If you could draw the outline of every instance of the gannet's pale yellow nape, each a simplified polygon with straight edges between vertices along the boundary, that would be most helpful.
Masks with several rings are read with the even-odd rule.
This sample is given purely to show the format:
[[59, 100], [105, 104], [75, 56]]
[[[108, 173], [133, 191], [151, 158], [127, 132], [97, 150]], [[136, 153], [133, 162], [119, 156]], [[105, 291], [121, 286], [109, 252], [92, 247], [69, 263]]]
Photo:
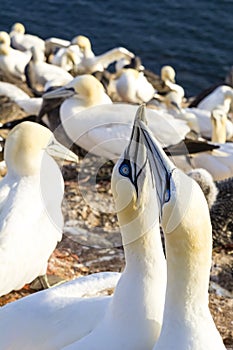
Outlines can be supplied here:
[[148, 155], [153, 173], [161, 205], [161, 222], [165, 237], [167, 264], [167, 285], [165, 306], [163, 323], [160, 337], [152, 350], [166, 350], [170, 349], [177, 350], [221, 350], [225, 349], [222, 339], [215, 325], [208, 306], [208, 292], [212, 251], [212, 230], [208, 206], [202, 190], [197, 183], [175, 167], [166, 155], [145, 124], [141, 123], [144, 136], [144, 141], [148, 149]]
[[43, 155], [45, 151], [54, 158], [62, 159], [77, 162], [78, 158], [75, 154], [56, 141], [51, 131], [39, 124], [31, 122], [22, 122], [11, 130], [7, 137], [4, 149], [4, 157], [8, 170], [9, 171], [21, 176], [34, 175], [39, 171]]
[[142, 115], [142, 111], [139, 107], [129, 143], [121, 157], [115, 165], [112, 175], [111, 185], [121, 232], [124, 249], [126, 264], [104, 318], [90, 334], [64, 349], [67, 350], [114, 350], [151, 349], [158, 338], [162, 323], [163, 312], [166, 284], [166, 264], [161, 241], [159, 225], [159, 211], [156, 193], [151, 171], [147, 158], [146, 150], [141, 139], [141, 134], [137, 124]]

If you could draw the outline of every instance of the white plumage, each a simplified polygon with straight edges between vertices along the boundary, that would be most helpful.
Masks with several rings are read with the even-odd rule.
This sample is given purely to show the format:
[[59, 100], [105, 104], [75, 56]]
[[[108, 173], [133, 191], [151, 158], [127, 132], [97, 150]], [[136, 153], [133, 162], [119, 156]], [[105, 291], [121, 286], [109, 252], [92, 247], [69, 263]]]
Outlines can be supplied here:
[[9, 134], [4, 149], [4, 157], [7, 168], [7, 173], [0, 184], [0, 295], [6, 294], [13, 290], [19, 289], [37, 277], [46, 273], [48, 259], [62, 237], [63, 219], [61, 208], [61, 202], [63, 198], [64, 186], [63, 179], [58, 166], [48, 153], [55, 152], [57, 157], [64, 158], [73, 155], [73, 161], [75, 155], [56, 142], [49, 130], [36, 123], [24, 122], [15, 127]]

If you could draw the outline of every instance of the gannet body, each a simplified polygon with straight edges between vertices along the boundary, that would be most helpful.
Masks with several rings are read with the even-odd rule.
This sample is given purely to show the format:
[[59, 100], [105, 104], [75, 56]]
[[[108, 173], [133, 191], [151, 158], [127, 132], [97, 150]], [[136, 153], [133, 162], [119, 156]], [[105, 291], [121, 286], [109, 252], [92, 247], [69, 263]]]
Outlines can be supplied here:
[[0, 296], [21, 288], [26, 284], [30, 282], [38, 276], [45, 275], [49, 257], [62, 237], [63, 219], [61, 208], [61, 202], [63, 198], [64, 186], [62, 175], [56, 162], [51, 158], [52, 154], [63, 159], [71, 157], [77, 160], [77, 156], [56, 142], [50, 130], [36, 123], [24, 122], [12, 129], [7, 138], [4, 149], [4, 158], [7, 168], [7, 173], [0, 183], [0, 281]]
[[11, 41], [13, 49], [14, 48], [21, 51], [27, 51], [31, 49], [31, 47], [36, 47], [42, 51], [43, 53], [45, 50], [45, 43], [43, 39], [35, 35], [29, 34], [25, 34], [25, 28], [23, 24], [21, 23], [15, 23], [12, 27], [10, 33]]
[[160, 336], [152, 350], [224, 350], [225, 346], [215, 325], [208, 306], [208, 292], [212, 252], [212, 235], [210, 218], [208, 206], [202, 190], [196, 182], [174, 166], [164, 153], [161, 147], [144, 122], [140, 123], [148, 150], [151, 166], [155, 176], [155, 182], [158, 189], [158, 195], [161, 199], [160, 213], [161, 217], [161, 223], [165, 237], [165, 243], [167, 263], [167, 288], [163, 323]]
[[90, 40], [84, 36], [80, 35], [72, 40], [75, 40], [83, 54], [81, 61], [76, 68], [79, 74], [85, 74], [92, 73], [98, 71], [102, 71], [106, 68], [112, 63], [117, 61], [123, 58], [130, 59], [135, 55], [123, 47], [114, 48], [102, 54], [97, 56], [93, 53]]
[[[213, 128], [212, 127], [211, 115], [212, 111], [205, 110], [194, 107], [190, 108], [183, 108], [181, 102], [180, 96], [175, 92], [171, 92], [161, 99], [164, 105], [164, 108], [175, 117], [186, 120], [192, 130], [193, 130], [202, 137], [207, 139], [211, 139], [212, 133]], [[226, 140], [231, 140], [233, 137], [233, 123], [228, 118], [225, 123]], [[219, 104], [212, 110], [218, 110], [218, 113], [222, 113], [226, 114], [223, 104]], [[213, 139], [211, 140], [215, 142], [217, 140]]]
[[184, 91], [183, 87], [175, 83], [176, 72], [175, 71], [173, 67], [169, 66], [166, 65], [161, 68], [161, 79], [166, 87], [171, 91], [172, 91], [176, 92], [180, 99], [180, 103], [181, 103], [185, 95], [185, 91]]
[[[215, 108], [211, 113], [211, 118], [210, 116], [212, 131], [211, 141], [220, 147], [211, 151], [193, 154], [189, 158], [189, 164], [194, 168], [203, 168], [207, 170], [212, 176], [215, 181], [224, 179], [229, 178], [233, 176], [233, 142], [229, 142], [225, 143], [226, 139], [227, 113], [221, 108]], [[184, 170], [186, 165], [184, 162], [182, 166], [180, 163], [180, 168]]]
[[[201, 133], [204, 138], [211, 139], [212, 132], [211, 119], [211, 112], [206, 110], [204, 110], [197, 108], [193, 107], [191, 108], [185, 108], [185, 111], [191, 113], [195, 115], [197, 119]], [[233, 124], [231, 120], [227, 119], [226, 126], [226, 140], [230, 142], [233, 138]]]
[[[97, 79], [90, 75], [84, 75], [74, 78], [70, 83], [63, 87], [43, 95], [44, 100], [48, 102], [55, 98], [67, 98], [62, 104], [60, 108], [60, 116], [63, 128], [70, 139], [79, 146], [99, 156], [105, 157], [110, 159], [115, 158], [119, 158], [127, 144], [131, 132], [133, 121], [138, 105], [134, 105], [126, 103], [113, 103], [104, 90], [103, 86]], [[173, 116], [166, 113], [154, 110], [148, 108], [148, 116], [150, 126], [164, 146], [178, 143], [183, 139], [190, 129], [185, 121], [175, 119]]]
[[221, 85], [214, 89], [209, 95], [202, 99], [197, 106], [197, 108], [207, 110], [211, 112], [211, 111], [219, 105], [223, 105], [224, 106], [224, 110], [227, 114], [228, 113], [232, 107], [233, 103], [233, 88], [229, 86], [225, 85]]
[[55, 53], [50, 61], [51, 64], [59, 66], [69, 72], [70, 71], [76, 67], [80, 62], [81, 61], [81, 57], [83, 56], [80, 50], [78, 45], [73, 44], [65, 48], [61, 48]]
[[60, 86], [66, 84], [72, 80], [73, 76], [63, 68], [55, 65], [44, 62], [43, 56], [42, 56], [40, 51], [33, 47], [32, 50], [32, 57], [30, 61], [27, 66], [26, 72], [27, 78], [27, 82], [29, 87], [33, 87], [37, 85], [41, 85], [43, 89], [47, 89], [51, 86]]
[[10, 37], [8, 33], [1, 30], [0, 35], [0, 69], [7, 75], [12, 76], [19, 79], [23, 81], [25, 81], [25, 76], [24, 72], [26, 66], [30, 60], [31, 56], [31, 52], [22, 52], [18, 50], [14, 49], [10, 46]]
[[132, 68], [127, 68], [122, 71], [118, 79], [116, 79], [116, 90], [122, 101], [125, 102], [140, 104], [144, 102], [146, 103], [153, 98], [156, 92], [151, 83], [147, 79], [144, 74], [144, 73]]
[[92, 330], [103, 317], [110, 302], [112, 297], [106, 295], [106, 289], [114, 289], [121, 275], [120, 273], [114, 272], [102, 272], [87, 276], [76, 278], [76, 279], [30, 295], [8, 304], [0, 309], [0, 322], [1, 328], [0, 341], [1, 347], [5, 349], [10, 348], [13, 350], [23, 349], [28, 350], [58, 350], [84, 336]]

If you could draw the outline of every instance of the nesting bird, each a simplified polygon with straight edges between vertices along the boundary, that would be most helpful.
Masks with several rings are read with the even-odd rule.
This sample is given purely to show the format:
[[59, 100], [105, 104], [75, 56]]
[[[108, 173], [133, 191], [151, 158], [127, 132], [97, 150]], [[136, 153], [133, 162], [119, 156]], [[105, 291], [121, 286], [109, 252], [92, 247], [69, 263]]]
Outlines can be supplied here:
[[40, 50], [39, 51], [36, 47], [32, 47], [31, 52], [32, 52], [32, 56], [30, 60], [25, 68], [26, 80], [29, 87], [34, 91], [40, 91], [42, 93], [51, 87], [56, 86], [63, 86], [69, 82], [74, 78], [71, 74], [61, 67], [48, 63], [44, 61], [44, 57]]
[[84, 57], [81, 57], [81, 61], [77, 64], [76, 70], [78, 74], [88, 74], [93, 73], [97, 71], [102, 71], [106, 68], [112, 63], [117, 61], [123, 58], [130, 59], [134, 57], [134, 54], [125, 48], [123, 47], [117, 47], [110, 50], [100, 55], [95, 55], [92, 49], [91, 42], [86, 36], [80, 35], [75, 38], [76, 42], [80, 49]]
[[9, 35], [7, 32], [1, 31], [0, 34], [0, 68], [4, 73], [6, 75], [10, 77], [12, 76], [19, 79], [23, 81], [25, 81], [25, 68], [31, 58], [31, 53], [30, 51], [24, 52], [22, 52], [18, 50], [11, 47], [11, 40]]
[[52, 157], [77, 161], [77, 156], [65, 148], [56, 141], [50, 130], [36, 123], [25, 122], [18, 125], [10, 131], [5, 144], [4, 157], [7, 168], [7, 173], [0, 183], [0, 278], [0, 296], [21, 288], [26, 284], [30, 282], [38, 276], [42, 276], [46, 274], [48, 259], [62, 237], [63, 217], [61, 210], [61, 202], [63, 198], [64, 186], [62, 175], [58, 166]]
[[44, 53], [45, 51], [45, 41], [41, 38], [35, 35], [25, 33], [25, 27], [22, 23], [16, 22], [12, 27], [10, 33], [10, 35], [12, 47], [21, 51], [29, 51], [32, 47], [36, 47]]

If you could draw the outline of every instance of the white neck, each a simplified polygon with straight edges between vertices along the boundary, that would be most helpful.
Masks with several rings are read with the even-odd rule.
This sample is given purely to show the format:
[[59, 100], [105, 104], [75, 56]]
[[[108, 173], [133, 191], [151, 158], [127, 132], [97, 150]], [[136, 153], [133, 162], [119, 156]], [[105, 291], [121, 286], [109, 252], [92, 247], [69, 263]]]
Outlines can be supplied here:
[[212, 124], [212, 132], [211, 141], [214, 142], [221, 143], [225, 143], [226, 141], [226, 121], [221, 120], [219, 121], [215, 120], [211, 120]]
[[[151, 229], [136, 240], [124, 245], [124, 249], [126, 262], [125, 269], [115, 290], [108, 318], [110, 323], [114, 318], [114, 322], [122, 320], [124, 325], [126, 319], [132, 324], [137, 323], [141, 323], [143, 328], [147, 324], [149, 337], [157, 339], [161, 328], [165, 298], [166, 280], [166, 263], [161, 241], [159, 225], [157, 221]], [[123, 242], [126, 231], [123, 235]], [[127, 317], [123, 316], [127, 313]], [[131, 231], [129, 236], [133, 233]]]

